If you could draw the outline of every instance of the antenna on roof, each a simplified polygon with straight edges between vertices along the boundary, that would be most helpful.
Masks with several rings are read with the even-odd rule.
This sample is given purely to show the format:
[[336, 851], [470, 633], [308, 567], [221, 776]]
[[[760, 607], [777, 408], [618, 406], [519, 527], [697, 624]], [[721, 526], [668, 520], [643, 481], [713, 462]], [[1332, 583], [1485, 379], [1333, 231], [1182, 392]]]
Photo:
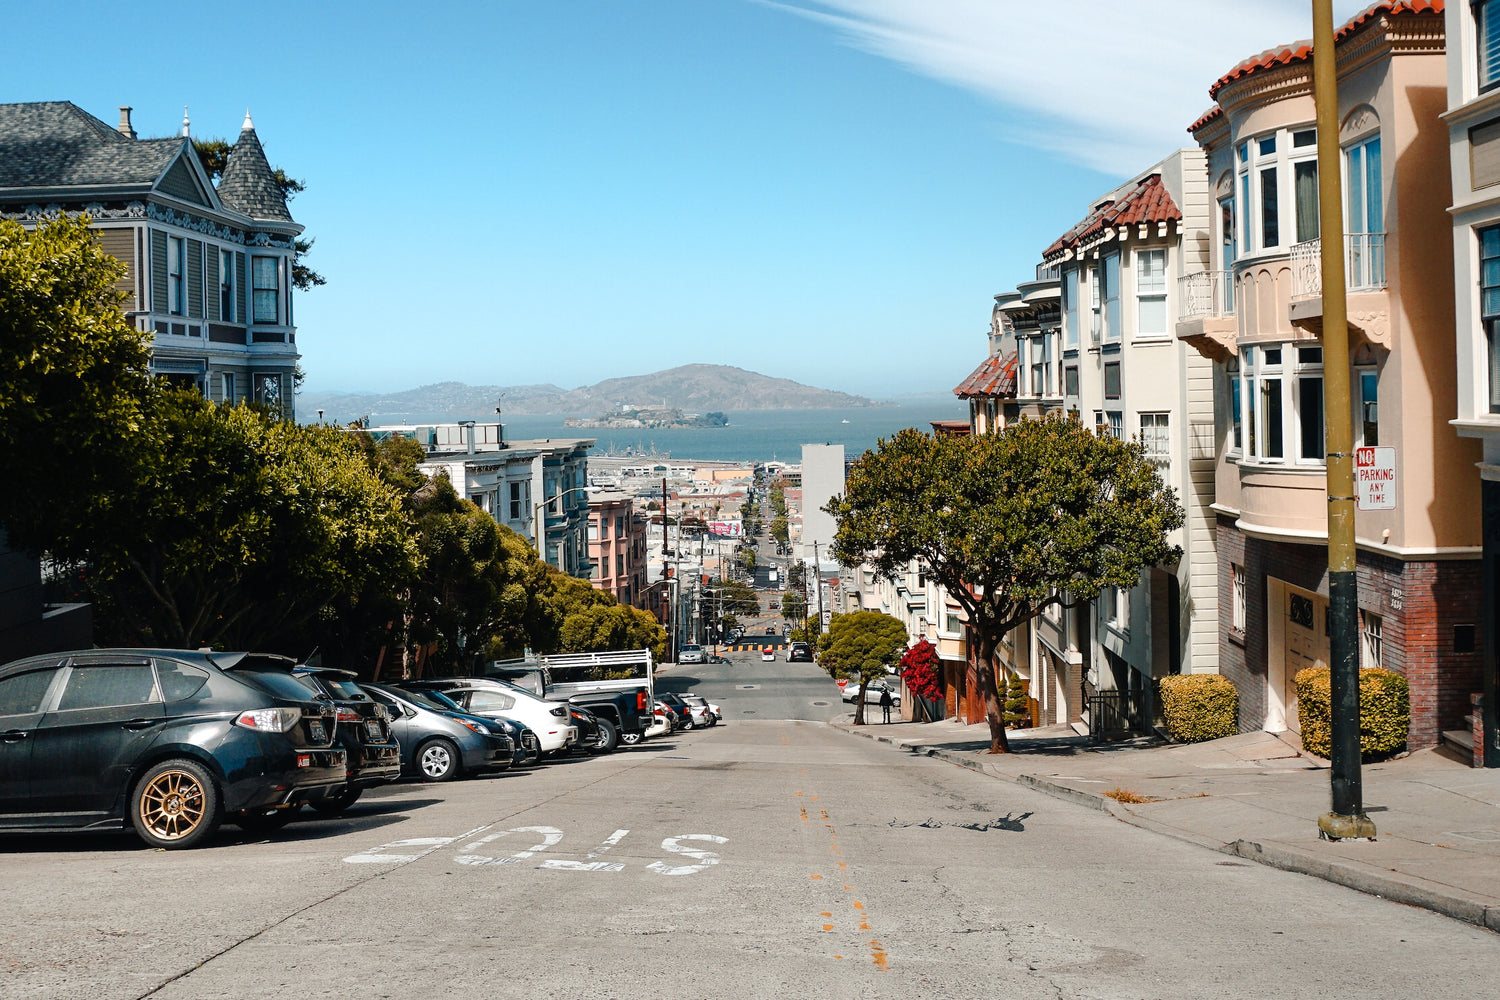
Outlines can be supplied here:
[[190, 137], [190, 124], [188, 110], [188, 106], [184, 105], [184, 115], [182, 123], [182, 128], [181, 135], [184, 137]]

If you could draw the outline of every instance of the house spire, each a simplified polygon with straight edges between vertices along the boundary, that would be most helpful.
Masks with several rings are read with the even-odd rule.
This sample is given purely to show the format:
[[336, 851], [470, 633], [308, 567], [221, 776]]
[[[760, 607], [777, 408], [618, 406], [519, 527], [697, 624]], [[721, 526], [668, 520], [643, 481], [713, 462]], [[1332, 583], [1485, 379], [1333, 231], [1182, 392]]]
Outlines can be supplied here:
[[190, 123], [188, 111], [188, 106], [184, 105], [184, 116], [182, 122], [182, 126], [181, 135], [184, 137], [190, 137]]

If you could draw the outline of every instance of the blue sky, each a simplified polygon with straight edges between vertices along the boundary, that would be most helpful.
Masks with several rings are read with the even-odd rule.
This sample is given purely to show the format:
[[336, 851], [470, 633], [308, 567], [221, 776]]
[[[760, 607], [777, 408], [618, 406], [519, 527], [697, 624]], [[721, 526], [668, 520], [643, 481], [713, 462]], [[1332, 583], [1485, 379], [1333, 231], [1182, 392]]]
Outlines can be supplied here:
[[[1208, 84], [1245, 56], [1310, 35], [1309, 0], [491, 0], [483, 3], [318, 2], [239, 8], [141, 1], [129, 4], [21, 4], [7, 13], [9, 37], [29, 40], [7, 52], [0, 101], [70, 100], [113, 125], [125, 103], [142, 135], [177, 134], [186, 104], [195, 135], [234, 138], [248, 106], [271, 161], [308, 183], [290, 208], [317, 243], [309, 261], [329, 283], [296, 299], [308, 389], [392, 391], [438, 381], [575, 386], [695, 362], [721, 363], [869, 396], [951, 390], [984, 355], [991, 296], [1029, 278], [1042, 249], [1085, 212], [1089, 200], [1188, 141], [1183, 128], [1208, 106]], [[1346, 19], [1363, 4], [1339, 0], [1334, 15]]]

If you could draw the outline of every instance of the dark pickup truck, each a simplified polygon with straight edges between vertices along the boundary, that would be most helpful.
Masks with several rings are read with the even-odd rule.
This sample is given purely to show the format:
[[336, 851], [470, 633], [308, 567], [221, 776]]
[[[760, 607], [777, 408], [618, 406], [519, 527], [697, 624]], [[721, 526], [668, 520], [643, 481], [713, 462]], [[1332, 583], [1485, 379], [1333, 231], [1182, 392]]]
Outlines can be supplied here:
[[620, 742], [627, 745], [638, 744], [654, 720], [653, 661], [649, 649], [629, 651], [554, 655], [522, 660], [496, 661], [487, 665], [483, 675], [501, 679], [551, 700], [565, 700], [613, 723], [619, 732]]

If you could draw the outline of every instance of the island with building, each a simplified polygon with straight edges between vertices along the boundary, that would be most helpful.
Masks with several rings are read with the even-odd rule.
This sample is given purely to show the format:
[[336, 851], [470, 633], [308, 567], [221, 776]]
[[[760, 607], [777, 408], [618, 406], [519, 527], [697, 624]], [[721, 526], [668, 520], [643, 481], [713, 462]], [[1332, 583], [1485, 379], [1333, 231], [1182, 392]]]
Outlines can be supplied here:
[[639, 428], [655, 429], [672, 428], [728, 427], [728, 417], [722, 412], [711, 412], [704, 414], [686, 413], [679, 408], [665, 407], [622, 407], [620, 411], [589, 418], [571, 417], [565, 419], [564, 426], [570, 428], [632, 429]]

